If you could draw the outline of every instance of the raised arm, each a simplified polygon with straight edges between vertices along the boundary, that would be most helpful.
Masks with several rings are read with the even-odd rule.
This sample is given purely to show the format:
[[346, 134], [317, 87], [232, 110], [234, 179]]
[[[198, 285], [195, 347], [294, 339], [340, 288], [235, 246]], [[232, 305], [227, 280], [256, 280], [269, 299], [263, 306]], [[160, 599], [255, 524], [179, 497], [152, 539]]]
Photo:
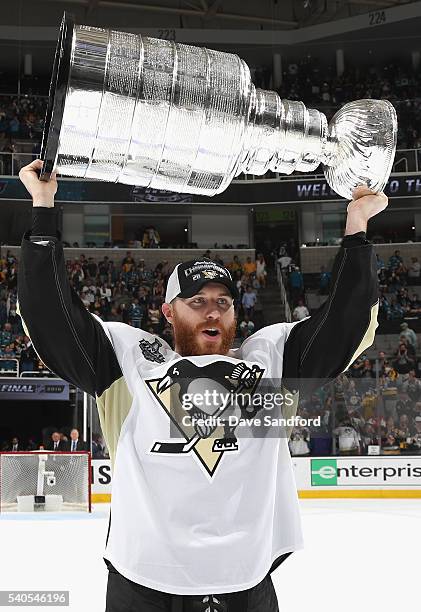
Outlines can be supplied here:
[[20, 170], [19, 177], [33, 198], [33, 216], [32, 229], [25, 234], [22, 242], [18, 284], [18, 298], [20, 314], [37, 353], [50, 370], [62, 378], [76, 385], [93, 396], [100, 395], [111, 386], [114, 381], [121, 377], [121, 370], [111, 343], [101, 324], [88, 312], [77, 294], [71, 287], [67, 277], [63, 249], [56, 230], [56, 213], [54, 207], [54, 196], [57, 190], [55, 175], [48, 183], [38, 180], [37, 172], [42, 166], [41, 160], [36, 160]]
[[375, 195], [365, 187], [359, 187], [354, 193], [354, 200], [348, 205], [345, 235], [333, 265], [330, 293], [325, 303], [310, 317], [293, 325], [284, 347], [283, 372], [283, 386], [290, 391], [297, 390], [306, 395], [347, 369], [357, 357], [373, 343], [377, 326], [378, 302], [378, 284], [376, 259], [373, 246], [366, 238], [367, 220], [387, 207], [388, 199], [383, 193]]

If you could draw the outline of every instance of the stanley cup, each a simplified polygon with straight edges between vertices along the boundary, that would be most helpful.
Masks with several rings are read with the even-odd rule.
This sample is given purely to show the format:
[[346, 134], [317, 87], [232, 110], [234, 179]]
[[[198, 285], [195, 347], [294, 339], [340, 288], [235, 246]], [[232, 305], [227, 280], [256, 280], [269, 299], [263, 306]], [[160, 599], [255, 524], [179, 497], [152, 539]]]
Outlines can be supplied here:
[[269, 170], [276, 173], [313, 172], [322, 162], [327, 182], [340, 196], [350, 199], [355, 186], [365, 183], [376, 192], [383, 189], [391, 171], [396, 145], [397, 123], [395, 110], [388, 101], [367, 99], [354, 101], [342, 107], [329, 124], [324, 114], [297, 101], [281, 100], [277, 92], [256, 89], [252, 82], [248, 66], [236, 55], [123, 32], [78, 25], [64, 14], [54, 62], [41, 154], [44, 164], [40, 178], [47, 180], [54, 169], [62, 175], [135, 185], [178, 192], [211, 196], [223, 192], [235, 176], [244, 173], [263, 175]]

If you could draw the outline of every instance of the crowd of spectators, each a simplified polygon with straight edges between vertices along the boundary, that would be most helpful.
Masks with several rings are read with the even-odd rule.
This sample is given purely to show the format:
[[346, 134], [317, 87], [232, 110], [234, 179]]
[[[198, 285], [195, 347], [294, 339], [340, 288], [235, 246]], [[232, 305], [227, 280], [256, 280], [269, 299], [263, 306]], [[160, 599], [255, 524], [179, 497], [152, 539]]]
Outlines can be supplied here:
[[28, 95], [18, 97], [12, 96], [0, 95], [0, 137], [28, 139], [40, 139], [42, 135], [47, 104], [47, 97], [28, 96]]
[[421, 316], [421, 297], [417, 291], [409, 291], [408, 287], [418, 286], [421, 285], [421, 266], [417, 256], [411, 257], [411, 262], [405, 263], [400, 254], [400, 250], [396, 250], [386, 263], [377, 253], [377, 262], [380, 292], [379, 314], [379, 318], [388, 320], [401, 319], [406, 315], [417, 316]]
[[[320, 416], [321, 425], [295, 428], [289, 442], [292, 455], [366, 454], [369, 445], [378, 446], [381, 453], [421, 453], [421, 341], [416, 333], [402, 317], [406, 316], [421, 317], [421, 301], [417, 292], [408, 291], [407, 287], [420, 285], [420, 264], [414, 255], [406, 265], [397, 249], [385, 263], [377, 253], [380, 292], [379, 319], [401, 319], [400, 332], [396, 337], [396, 346], [387, 354], [380, 350], [376, 359], [370, 359], [366, 353], [362, 355], [341, 375], [334, 382], [333, 387], [328, 385], [311, 396], [300, 401], [299, 414], [305, 418]], [[306, 301], [304, 276], [286, 250], [286, 245], [281, 245], [278, 260], [291, 305], [293, 320], [301, 320], [310, 314]], [[324, 296], [329, 293], [331, 274], [322, 265], [317, 281], [317, 293]]]
[[13, 435], [7, 440], [0, 440], [0, 450], [4, 452], [29, 452], [45, 450], [59, 452], [72, 452], [91, 451], [93, 459], [109, 459], [109, 452], [100, 433], [92, 433], [92, 445], [82, 440], [78, 428], [71, 428], [69, 435], [67, 435], [68, 429], [58, 429], [54, 427], [45, 427], [40, 441], [36, 436], [30, 436], [23, 440], [17, 435]]
[[[412, 358], [408, 359], [409, 339], [405, 342], [401, 335], [398, 345], [389, 357], [383, 351], [379, 351], [376, 359], [370, 359], [363, 353], [348, 369], [333, 381], [309, 397], [299, 401], [299, 413], [301, 417], [308, 418], [320, 417], [320, 425], [295, 428], [290, 439], [290, 450], [293, 455], [368, 455], [368, 447], [375, 447], [378, 454], [421, 454], [421, 360], [416, 357], [418, 346], [413, 347]], [[412, 337], [411, 330], [406, 329], [407, 338]]]
[[[421, 292], [421, 265], [417, 256], [412, 256], [409, 263], [404, 261], [399, 250], [395, 250], [385, 263], [380, 254], [376, 254], [380, 294], [379, 299], [379, 320], [403, 320], [404, 316], [421, 317], [421, 294], [415, 289], [419, 286]], [[294, 320], [300, 320], [310, 314], [306, 299], [309, 288], [305, 286], [305, 278], [299, 267], [288, 254], [285, 246], [281, 245], [277, 262], [280, 267], [287, 290]], [[331, 279], [331, 273], [322, 265], [318, 274], [316, 291], [318, 295], [328, 295]]]

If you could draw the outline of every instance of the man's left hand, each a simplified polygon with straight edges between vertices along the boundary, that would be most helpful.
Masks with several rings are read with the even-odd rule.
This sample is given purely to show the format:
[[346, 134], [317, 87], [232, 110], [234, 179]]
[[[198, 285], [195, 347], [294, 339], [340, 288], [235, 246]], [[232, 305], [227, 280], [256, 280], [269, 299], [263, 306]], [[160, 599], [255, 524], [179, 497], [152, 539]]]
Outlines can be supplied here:
[[377, 193], [374, 192], [364, 185], [360, 185], [353, 191], [353, 200], [347, 205], [347, 219], [345, 235], [352, 234], [361, 231], [367, 232], [367, 223], [369, 219], [385, 209], [388, 204], [388, 198], [383, 192]]

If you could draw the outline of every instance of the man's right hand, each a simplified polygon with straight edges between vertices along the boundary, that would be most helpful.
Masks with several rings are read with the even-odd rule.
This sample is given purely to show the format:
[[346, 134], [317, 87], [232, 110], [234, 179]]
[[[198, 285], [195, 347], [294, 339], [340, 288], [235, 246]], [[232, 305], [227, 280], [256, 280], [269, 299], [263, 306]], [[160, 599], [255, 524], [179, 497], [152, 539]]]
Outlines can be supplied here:
[[38, 177], [37, 171], [41, 170], [43, 166], [43, 162], [41, 159], [37, 159], [20, 169], [19, 177], [22, 182], [32, 197], [33, 201], [33, 206], [38, 206], [51, 208], [54, 207], [54, 197], [57, 191], [58, 185], [56, 178], [56, 172], [53, 172], [49, 181], [41, 181]]

